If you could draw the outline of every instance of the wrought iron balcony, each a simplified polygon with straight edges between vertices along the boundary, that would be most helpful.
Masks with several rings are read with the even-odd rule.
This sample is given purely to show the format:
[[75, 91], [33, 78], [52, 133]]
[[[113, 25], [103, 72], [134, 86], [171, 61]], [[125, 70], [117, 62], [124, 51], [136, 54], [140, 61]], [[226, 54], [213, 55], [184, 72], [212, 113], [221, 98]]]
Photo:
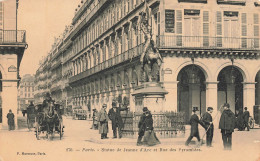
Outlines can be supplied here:
[[11, 44], [22, 43], [26, 43], [26, 31], [24, 30], [0, 30], [0, 44]]
[[157, 46], [160, 48], [184, 48], [213, 49], [229, 49], [250, 50], [258, 50], [260, 49], [259, 44], [259, 38], [241, 38], [223, 37], [219, 37], [199, 36], [181, 36], [163, 35], [159, 35], [161, 36], [157, 36]]

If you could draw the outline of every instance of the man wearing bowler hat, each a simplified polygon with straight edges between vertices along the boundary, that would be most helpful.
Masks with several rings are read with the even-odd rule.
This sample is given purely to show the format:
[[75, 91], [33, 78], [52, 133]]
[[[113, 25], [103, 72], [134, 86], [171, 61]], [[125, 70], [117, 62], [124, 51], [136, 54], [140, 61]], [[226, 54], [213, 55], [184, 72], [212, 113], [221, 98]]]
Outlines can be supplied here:
[[117, 104], [114, 100], [112, 103], [112, 107], [109, 111], [108, 114], [109, 118], [112, 122], [113, 138], [117, 138], [117, 128], [118, 130], [119, 138], [123, 137], [122, 136], [122, 132], [121, 130], [124, 126], [124, 124], [122, 118], [120, 114], [121, 111], [128, 110], [127, 106], [126, 108], [117, 107]]
[[204, 113], [201, 119], [202, 123], [203, 122], [205, 130], [206, 130], [206, 143], [208, 147], [212, 147], [212, 142], [214, 130], [214, 126], [212, 120], [213, 122], [212, 115], [213, 109], [212, 107], [208, 107], [207, 110], [208, 111]]
[[198, 116], [199, 114], [199, 112], [198, 107], [193, 107], [193, 114], [190, 119], [191, 130], [190, 135], [185, 143], [186, 146], [188, 146], [191, 141], [193, 137], [196, 137], [198, 141], [199, 143], [200, 141], [199, 131], [198, 128], [198, 124], [201, 124], [203, 127], [203, 125], [202, 121], [200, 121]]

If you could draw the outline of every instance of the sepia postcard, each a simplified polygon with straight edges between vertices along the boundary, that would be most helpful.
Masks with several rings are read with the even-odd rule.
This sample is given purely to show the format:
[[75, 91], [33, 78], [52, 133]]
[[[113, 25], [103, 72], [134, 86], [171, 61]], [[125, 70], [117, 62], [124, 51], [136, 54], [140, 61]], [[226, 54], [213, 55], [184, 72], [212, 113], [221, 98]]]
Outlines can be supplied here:
[[0, 161], [79, 161], [83, 160], [98, 161], [255, 161], [260, 161], [260, 14], [260, 0], [254, 0], [0, 0]]

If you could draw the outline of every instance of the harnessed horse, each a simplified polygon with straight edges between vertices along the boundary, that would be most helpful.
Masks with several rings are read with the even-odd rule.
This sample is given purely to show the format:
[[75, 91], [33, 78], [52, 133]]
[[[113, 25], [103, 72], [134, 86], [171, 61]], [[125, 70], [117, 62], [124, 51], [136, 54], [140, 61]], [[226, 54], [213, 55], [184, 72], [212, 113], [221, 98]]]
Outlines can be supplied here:
[[48, 103], [48, 104], [44, 111], [46, 125], [47, 127], [47, 132], [48, 134], [52, 134], [54, 132], [55, 124], [58, 118], [57, 113], [56, 109], [55, 111], [55, 106], [53, 102], [52, 102]]

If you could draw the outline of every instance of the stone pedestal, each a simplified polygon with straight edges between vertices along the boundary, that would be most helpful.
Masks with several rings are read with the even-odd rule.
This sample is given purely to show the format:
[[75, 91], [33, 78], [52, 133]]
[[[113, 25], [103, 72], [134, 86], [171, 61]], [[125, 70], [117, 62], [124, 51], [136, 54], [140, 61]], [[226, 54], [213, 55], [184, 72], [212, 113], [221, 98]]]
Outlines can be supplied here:
[[148, 107], [148, 109], [152, 112], [156, 112], [165, 111], [164, 106], [165, 100], [165, 96], [168, 92], [164, 89], [163, 89], [159, 83], [153, 82], [149, 82], [142, 84], [140, 87], [136, 89], [132, 95], [135, 97], [135, 112], [142, 112], [143, 107]]

